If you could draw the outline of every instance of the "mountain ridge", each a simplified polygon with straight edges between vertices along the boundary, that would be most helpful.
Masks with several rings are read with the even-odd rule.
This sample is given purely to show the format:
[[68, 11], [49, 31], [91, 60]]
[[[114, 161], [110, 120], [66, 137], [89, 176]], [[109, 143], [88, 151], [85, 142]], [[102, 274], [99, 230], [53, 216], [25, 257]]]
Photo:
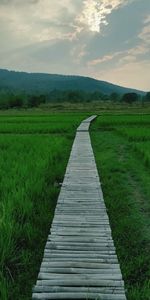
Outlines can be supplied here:
[[23, 91], [27, 93], [48, 93], [54, 90], [81, 90], [85, 91], [90, 92], [98, 91], [103, 93], [109, 95], [114, 92], [120, 94], [128, 93], [133, 92], [143, 95], [146, 93], [145, 91], [124, 87], [110, 83], [105, 81], [79, 75], [62, 75], [58, 74], [40, 73], [31, 73], [19, 71], [10, 71], [6, 69], [0, 69], [0, 89], [7, 89], [19, 92]]

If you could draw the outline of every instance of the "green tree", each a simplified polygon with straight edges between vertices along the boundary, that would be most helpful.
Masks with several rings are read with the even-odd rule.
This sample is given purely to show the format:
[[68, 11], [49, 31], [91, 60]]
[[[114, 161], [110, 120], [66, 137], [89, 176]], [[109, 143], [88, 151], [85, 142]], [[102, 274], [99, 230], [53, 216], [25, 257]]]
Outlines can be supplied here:
[[31, 95], [33, 96], [29, 96], [27, 101], [28, 107], [37, 107], [41, 104], [46, 102], [46, 95], [41, 95], [35, 96], [37, 95]]
[[114, 101], [119, 101], [120, 99], [120, 95], [118, 93], [114, 92], [112, 94], [111, 92], [110, 99], [110, 100], [116, 102]]
[[147, 92], [145, 96], [145, 101], [150, 101], [150, 92]]
[[90, 96], [91, 100], [92, 101], [101, 101], [103, 98], [103, 94], [101, 92], [97, 91], [93, 92], [90, 94], [91, 98]]
[[3, 90], [1, 90], [0, 93], [0, 109], [8, 109], [9, 107], [8, 98], [7, 95], [9, 93]]
[[66, 95], [66, 99], [64, 99], [70, 102], [78, 102], [82, 101], [84, 97], [83, 98], [83, 93], [79, 91], [72, 90], [68, 91], [67, 91]]
[[16, 108], [14, 107], [18, 108], [21, 108], [23, 105], [23, 98], [20, 96], [15, 95], [11, 95], [9, 99], [8, 98], [9, 107], [12, 108]]
[[138, 101], [138, 94], [136, 93], [127, 93], [123, 95], [122, 100], [122, 101], [126, 103], [131, 104], [137, 101]]

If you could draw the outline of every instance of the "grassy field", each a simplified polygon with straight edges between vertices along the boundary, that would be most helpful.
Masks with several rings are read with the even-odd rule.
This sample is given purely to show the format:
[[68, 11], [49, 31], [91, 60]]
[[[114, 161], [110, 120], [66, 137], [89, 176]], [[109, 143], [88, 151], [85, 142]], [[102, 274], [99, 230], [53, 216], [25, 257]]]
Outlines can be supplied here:
[[43, 104], [37, 108], [19, 109], [20, 110], [13, 108], [15, 109], [0, 110], [0, 114], [1, 116], [6, 115], [10, 116], [11, 115], [24, 115], [28, 116], [32, 115], [44, 115], [46, 116], [52, 113], [55, 114], [59, 113], [60, 114], [67, 116], [69, 112], [69, 114], [78, 114], [79, 112], [83, 114], [91, 113], [114, 114], [123, 114], [127, 113], [132, 115], [135, 114], [150, 114], [150, 102], [144, 102], [144, 103], [139, 101], [132, 104], [122, 103], [120, 101], [116, 102], [106, 100], [108, 101], [103, 101], [81, 102], [71, 102], [55, 102], [44, 104]]
[[76, 116], [68, 115], [58, 115], [44, 116], [35, 115], [31, 116], [0, 116], [0, 167], [1, 171], [0, 178], [0, 256], [0, 299], [3, 300], [11, 299], [16, 300], [29, 300], [31, 296], [32, 287], [36, 279], [43, 253], [44, 246], [46, 241], [58, 195], [60, 189], [58, 184], [62, 181], [77, 126], [85, 116], [77, 114]]
[[150, 161], [150, 115], [145, 116], [141, 115], [125, 115], [119, 116], [115, 115], [107, 116], [109, 115], [101, 116], [93, 123], [91, 131], [91, 136], [97, 164], [103, 188], [105, 202], [107, 207], [114, 239], [127, 291], [127, 296], [128, 300], [150, 300], [150, 295], [150, 242], [150, 173], [149, 169]]
[[46, 134], [53, 133], [60, 134], [76, 132], [75, 131], [78, 125], [84, 117], [85, 116], [77, 115], [78, 116], [70, 115], [42, 115], [40, 116], [36, 115], [26, 116], [19, 115], [15, 116], [9, 117], [5, 116], [0, 117], [0, 133], [4, 133], [23, 134]]
[[[89, 106], [92, 112], [84, 112], [84, 107], [80, 107], [82, 112], [71, 112], [75, 107], [66, 112], [69, 108], [59, 113], [50, 113], [41, 109], [24, 111], [1, 112], [0, 119], [0, 166], [1, 170], [0, 181], [0, 300], [30, 300], [32, 287], [36, 279], [53, 215], [59, 191], [59, 182], [62, 182], [76, 129], [82, 119], [93, 113], [93, 108]], [[110, 110], [97, 111], [100, 115], [91, 127], [91, 138], [102, 183], [103, 190], [118, 255], [126, 285], [128, 300], [150, 300], [150, 285], [148, 281], [150, 274], [150, 256], [149, 252], [150, 246], [150, 186], [149, 182], [150, 174], [149, 168], [150, 162], [150, 115], [146, 114], [144, 108], [121, 108]]]

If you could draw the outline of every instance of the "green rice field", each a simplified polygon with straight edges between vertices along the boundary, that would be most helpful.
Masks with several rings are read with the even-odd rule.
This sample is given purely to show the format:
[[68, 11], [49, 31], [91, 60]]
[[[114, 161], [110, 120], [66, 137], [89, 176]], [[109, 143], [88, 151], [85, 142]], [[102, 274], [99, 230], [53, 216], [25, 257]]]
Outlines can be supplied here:
[[[53, 217], [54, 210], [62, 181], [77, 127], [83, 119], [92, 114], [88, 112], [42, 114], [38, 112], [33, 113], [0, 114], [0, 239], [0, 300], [27, 300], [31, 299], [32, 288], [36, 280], [43, 254], [44, 247]], [[150, 300], [150, 294], [150, 202], [150, 124], [150, 115], [139, 114], [139, 110], [137, 114], [126, 114], [118, 115], [114, 113], [108, 115], [100, 113], [97, 119], [92, 124], [90, 132], [97, 165], [100, 176], [114, 240], [125, 283], [128, 300]]]
[[39, 269], [45, 243], [50, 227], [58, 195], [60, 189], [59, 184], [63, 179], [63, 177], [69, 156], [76, 129], [85, 115], [63, 115], [35, 116], [1, 116], [0, 119], [0, 218], [0, 299], [4, 300], [9, 299], [13, 300], [30, 299], [31, 295], [32, 287], [34, 283]]
[[150, 115], [137, 115], [104, 115], [99, 116], [92, 126], [91, 131], [92, 144], [94, 149], [97, 164], [102, 184], [102, 188], [104, 193], [104, 197], [109, 216], [114, 240], [125, 283], [127, 298], [129, 300], [150, 300], [150, 208], [150, 144]]

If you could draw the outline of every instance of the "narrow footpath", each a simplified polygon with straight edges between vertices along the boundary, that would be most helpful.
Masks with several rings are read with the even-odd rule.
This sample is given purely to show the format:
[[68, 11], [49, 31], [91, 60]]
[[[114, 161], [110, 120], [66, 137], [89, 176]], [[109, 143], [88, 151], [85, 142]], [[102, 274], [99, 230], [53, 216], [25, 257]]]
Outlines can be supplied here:
[[117, 300], [126, 300], [124, 284], [113, 241], [107, 213], [104, 201], [98, 173], [91, 144], [89, 132], [89, 127], [91, 122], [97, 116], [92, 116], [81, 123], [77, 130], [66, 172], [59, 196], [51, 229], [47, 241], [41, 266], [36, 284], [33, 290], [32, 299], [76, 299]]

